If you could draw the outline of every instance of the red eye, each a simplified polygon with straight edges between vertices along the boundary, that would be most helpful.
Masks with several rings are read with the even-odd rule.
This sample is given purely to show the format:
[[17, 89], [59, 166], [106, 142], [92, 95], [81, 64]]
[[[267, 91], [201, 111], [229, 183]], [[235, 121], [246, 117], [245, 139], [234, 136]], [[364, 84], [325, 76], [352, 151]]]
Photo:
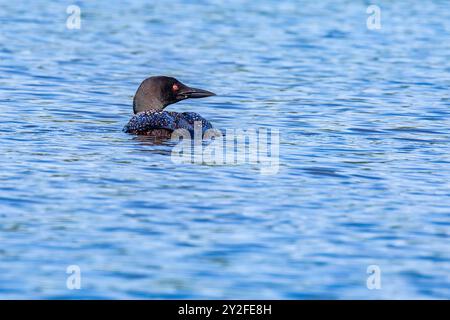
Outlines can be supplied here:
[[178, 85], [177, 84], [173, 84], [172, 89], [174, 91], [178, 91], [179, 89]]

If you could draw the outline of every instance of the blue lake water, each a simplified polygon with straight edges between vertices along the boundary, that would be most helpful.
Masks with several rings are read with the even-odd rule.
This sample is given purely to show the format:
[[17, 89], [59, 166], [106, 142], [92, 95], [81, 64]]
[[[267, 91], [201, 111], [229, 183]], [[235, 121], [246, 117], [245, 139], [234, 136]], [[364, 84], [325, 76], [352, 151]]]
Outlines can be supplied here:
[[[381, 9], [381, 30], [371, 30], [366, 27], [368, 1], [168, 1], [77, 1], [81, 11], [81, 29], [67, 29], [67, 1], [1, 1], [0, 9], [0, 298], [67, 299], [91, 298], [136, 299], [159, 298], [235, 298], [312, 299], [450, 298], [450, 3], [446, 1], [375, 1]], [[171, 105], [168, 110], [197, 112], [221, 129], [271, 128], [280, 130], [279, 174], [261, 175], [253, 165], [225, 165], [177, 164], [170, 160], [171, 144], [156, 144], [121, 132], [132, 113], [132, 97], [143, 78], [160, 74], [175, 76], [184, 83], [216, 92], [219, 96]], [[81, 271], [81, 290], [68, 290], [66, 267], [77, 264]], [[377, 265], [381, 273], [381, 290], [369, 290], [366, 285], [369, 265]]]

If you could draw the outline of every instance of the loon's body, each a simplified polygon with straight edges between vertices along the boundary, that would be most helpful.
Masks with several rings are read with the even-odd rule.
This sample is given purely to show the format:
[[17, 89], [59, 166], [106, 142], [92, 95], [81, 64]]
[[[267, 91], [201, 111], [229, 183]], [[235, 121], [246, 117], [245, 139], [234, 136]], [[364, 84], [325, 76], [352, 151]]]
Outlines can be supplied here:
[[124, 132], [141, 135], [147, 135], [163, 137], [169, 137], [174, 130], [179, 129], [185, 129], [192, 133], [196, 122], [201, 120], [202, 132], [212, 128], [211, 123], [198, 114], [193, 112], [185, 112], [181, 113], [168, 111], [164, 111], [164, 108], [169, 105], [188, 98], [200, 98], [214, 95], [214, 93], [205, 90], [188, 87], [174, 78], [162, 76], [158, 76], [149, 78], [143, 81], [135, 94], [133, 102], [133, 109], [135, 114], [124, 128]]
[[192, 134], [194, 130], [195, 121], [201, 121], [202, 129], [203, 134], [207, 130], [213, 128], [210, 122], [202, 117], [198, 114], [193, 112], [183, 112], [183, 113], [163, 111], [148, 110], [146, 111], [140, 112], [132, 117], [124, 128], [124, 132], [141, 135], [162, 136], [170, 136], [173, 131], [177, 129], [186, 129]]

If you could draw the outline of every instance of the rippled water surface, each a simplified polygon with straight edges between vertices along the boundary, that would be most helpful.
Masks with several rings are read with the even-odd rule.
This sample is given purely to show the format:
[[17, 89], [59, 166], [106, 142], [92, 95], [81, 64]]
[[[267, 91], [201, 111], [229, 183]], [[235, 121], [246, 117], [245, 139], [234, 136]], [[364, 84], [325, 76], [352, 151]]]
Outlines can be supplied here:
[[[366, 28], [368, 1], [166, 1], [79, 1], [82, 29], [66, 29], [66, 1], [0, 2], [0, 298], [326, 298], [450, 298], [450, 40], [450, 3], [446, 1], [376, 1], [382, 10], [381, 31]], [[198, 112], [219, 128], [271, 128], [280, 130], [280, 165], [278, 175], [261, 175], [253, 165], [225, 165], [175, 164], [169, 155], [172, 147], [122, 133], [121, 129], [132, 115], [132, 98], [139, 83], [149, 75], [169, 74], [188, 84], [217, 92], [218, 96], [171, 105], [169, 110]], [[78, 264], [82, 275], [82, 290], [66, 289], [66, 267]], [[366, 284], [370, 264], [381, 269], [381, 290], [368, 290]]]

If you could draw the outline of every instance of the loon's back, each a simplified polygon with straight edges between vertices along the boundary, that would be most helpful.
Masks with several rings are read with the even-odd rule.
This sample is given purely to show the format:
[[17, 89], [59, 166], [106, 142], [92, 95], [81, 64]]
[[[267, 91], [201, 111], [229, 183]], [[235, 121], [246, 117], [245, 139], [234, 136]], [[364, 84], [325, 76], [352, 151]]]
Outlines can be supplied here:
[[202, 134], [207, 130], [212, 128], [211, 123], [196, 113], [192, 112], [186, 112], [180, 113], [176, 112], [148, 110], [146, 111], [140, 112], [133, 116], [124, 128], [123, 132], [141, 135], [146, 135], [170, 137], [172, 132], [177, 129], [187, 129], [192, 135], [194, 131], [194, 125], [196, 121], [201, 121], [202, 129]]

